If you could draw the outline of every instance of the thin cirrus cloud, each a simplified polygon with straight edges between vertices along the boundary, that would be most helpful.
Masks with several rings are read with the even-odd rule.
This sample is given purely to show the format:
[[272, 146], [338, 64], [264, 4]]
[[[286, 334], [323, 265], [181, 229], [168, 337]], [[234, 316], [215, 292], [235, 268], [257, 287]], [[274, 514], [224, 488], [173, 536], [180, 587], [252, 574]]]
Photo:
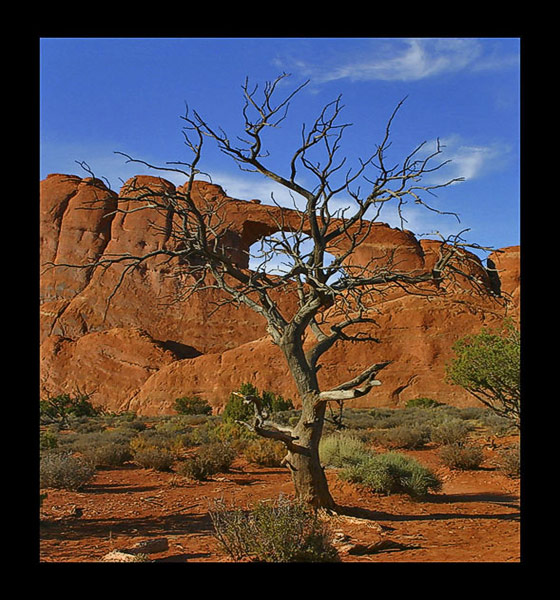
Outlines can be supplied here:
[[470, 144], [457, 135], [448, 138], [439, 140], [444, 151], [442, 155], [445, 161], [449, 161], [442, 168], [426, 176], [425, 182], [434, 185], [440, 185], [453, 179], [460, 178], [470, 181], [500, 169], [505, 163], [511, 159], [511, 149], [507, 144], [500, 142], [493, 142], [487, 145]]
[[368, 51], [362, 50], [352, 55], [348, 54], [337, 64], [331, 61], [326, 64], [306, 62], [301, 60], [295, 61], [292, 66], [296, 68], [304, 75], [312, 78], [315, 83], [324, 83], [337, 80], [346, 79], [353, 81], [414, 81], [467, 69], [478, 71], [503, 68], [517, 64], [518, 60], [517, 55], [499, 53], [494, 50], [488, 52], [478, 39], [414, 38], [413, 39], [373, 40]]

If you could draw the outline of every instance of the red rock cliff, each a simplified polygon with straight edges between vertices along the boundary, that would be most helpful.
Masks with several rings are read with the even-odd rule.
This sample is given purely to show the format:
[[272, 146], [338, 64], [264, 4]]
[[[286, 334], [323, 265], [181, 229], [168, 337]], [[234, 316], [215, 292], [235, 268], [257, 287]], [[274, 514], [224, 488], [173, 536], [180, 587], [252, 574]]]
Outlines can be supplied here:
[[[41, 397], [79, 390], [90, 394], [93, 402], [114, 410], [134, 410], [143, 415], [171, 412], [174, 398], [195, 393], [208, 400], [219, 411], [231, 391], [245, 381], [295, 399], [295, 389], [278, 349], [268, 340], [264, 320], [247, 308], [226, 306], [214, 311], [220, 292], [206, 289], [182, 304], [165, 302], [175, 291], [175, 283], [164, 265], [155, 263], [129, 274], [107, 308], [107, 300], [119, 277], [119, 269], [95, 270], [87, 266], [105, 254], [148, 252], [162, 242], [153, 232], [147, 211], [116, 212], [124, 192], [140, 186], [171, 190], [174, 185], [158, 177], [138, 176], [125, 184], [120, 198], [98, 181], [54, 173], [41, 182], [41, 263], [80, 264], [85, 268], [41, 268]], [[399, 406], [412, 397], [426, 396], [455, 405], [473, 405], [473, 400], [461, 389], [444, 383], [444, 365], [452, 357], [451, 346], [457, 338], [498, 322], [505, 312], [493, 300], [492, 290], [510, 293], [514, 301], [507, 309], [516, 314], [519, 307], [519, 247], [510, 247], [491, 255], [487, 270], [474, 256], [472, 270], [488, 293], [479, 296], [466, 291], [458, 295], [425, 299], [400, 292], [381, 297], [372, 308], [377, 322], [373, 332], [382, 343], [338, 343], [325, 356], [319, 379], [329, 386], [344, 381], [376, 361], [393, 360], [383, 372], [383, 384], [353, 406]], [[279, 229], [275, 208], [227, 197], [219, 186], [197, 181], [195, 192], [201, 200], [216, 200], [227, 210], [228, 242], [240, 266], [247, 267], [247, 251], [253, 243]], [[376, 223], [352, 260], [362, 265], [392, 248], [394, 259], [407, 268], [422, 270], [431, 268], [438, 242], [417, 240], [412, 233]], [[294, 211], [294, 227], [300, 221]]]

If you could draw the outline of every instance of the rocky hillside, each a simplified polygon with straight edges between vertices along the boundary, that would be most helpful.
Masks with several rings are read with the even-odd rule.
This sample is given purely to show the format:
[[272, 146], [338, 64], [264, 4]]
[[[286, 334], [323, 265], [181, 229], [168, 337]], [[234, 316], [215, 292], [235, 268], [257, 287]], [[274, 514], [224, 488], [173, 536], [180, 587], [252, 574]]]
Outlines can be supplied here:
[[[62, 267], [41, 270], [41, 397], [79, 391], [90, 394], [92, 402], [116, 411], [133, 410], [141, 414], [169, 413], [175, 397], [197, 393], [219, 411], [232, 389], [247, 381], [295, 400], [295, 389], [277, 348], [268, 340], [264, 320], [247, 308], [228, 305], [214, 310], [221, 297], [217, 290], [205, 290], [184, 303], [169, 302], [178, 286], [165, 264], [152, 263], [129, 274], [108, 305], [107, 300], [120, 276], [119, 268], [93, 269], [87, 266], [104, 255], [147, 252], [161, 244], [161, 237], [151, 233], [148, 211], [118, 212], [134, 184], [172, 190], [174, 185], [158, 177], [139, 176], [126, 183], [119, 196], [94, 179], [54, 173], [41, 182], [41, 263], [84, 265], [81, 269]], [[485, 290], [481, 296], [468, 287], [461, 293], [425, 298], [394, 291], [378, 299], [372, 307], [377, 323], [373, 330], [380, 343], [339, 343], [325, 354], [319, 380], [330, 386], [350, 378], [374, 362], [393, 361], [382, 373], [382, 384], [354, 406], [401, 406], [410, 398], [425, 396], [462, 407], [474, 402], [462, 389], [444, 383], [444, 365], [452, 357], [451, 344], [461, 336], [498, 323], [505, 313], [519, 314], [520, 247], [508, 247], [492, 254], [486, 266], [480, 263], [473, 267]], [[256, 200], [245, 201], [227, 197], [221, 187], [198, 181], [195, 192], [202, 199], [219, 202], [227, 214], [230, 250], [240, 266], [248, 267], [246, 251], [256, 241], [279, 230], [274, 210]], [[416, 269], [429, 269], [438, 242], [418, 241], [412, 233], [376, 223], [353, 260], [363, 264], [380, 254], [379, 249], [393, 248], [401, 263]], [[496, 293], [512, 298], [507, 305], [496, 301]], [[283, 297], [278, 300], [288, 306], [291, 298]]]

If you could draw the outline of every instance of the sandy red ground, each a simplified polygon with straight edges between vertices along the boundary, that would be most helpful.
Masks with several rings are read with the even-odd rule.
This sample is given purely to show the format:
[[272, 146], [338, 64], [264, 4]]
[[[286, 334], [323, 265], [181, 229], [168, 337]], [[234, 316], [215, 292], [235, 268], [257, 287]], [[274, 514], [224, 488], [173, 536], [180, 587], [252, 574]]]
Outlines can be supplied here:
[[[150, 555], [155, 562], [232, 562], [214, 536], [208, 509], [213, 499], [219, 498], [244, 508], [261, 499], [277, 498], [280, 493], [292, 497], [293, 489], [289, 474], [285, 468], [258, 467], [238, 458], [229, 473], [220, 474], [205, 482], [192, 482], [176, 474], [143, 469], [133, 465], [98, 471], [92, 482], [78, 492], [49, 489], [41, 510], [40, 529], [40, 562], [97, 562], [113, 550], [127, 549], [140, 541], [163, 537], [169, 541], [168, 551]], [[326, 517], [332, 529], [342, 541], [339, 547], [341, 562], [520, 562], [520, 481], [506, 476], [495, 467], [496, 450], [485, 449], [486, 457], [481, 469], [474, 471], [453, 471], [442, 465], [437, 450], [428, 449], [408, 453], [434, 469], [445, 481], [442, 490], [421, 501], [415, 501], [405, 495], [385, 496], [374, 494], [339, 479], [335, 470], [327, 469], [331, 492], [342, 513]], [[398, 543], [398, 548], [362, 555], [348, 554], [352, 544], [367, 544], [385, 539]], [[82, 508], [82, 517], [70, 516], [74, 507]]]

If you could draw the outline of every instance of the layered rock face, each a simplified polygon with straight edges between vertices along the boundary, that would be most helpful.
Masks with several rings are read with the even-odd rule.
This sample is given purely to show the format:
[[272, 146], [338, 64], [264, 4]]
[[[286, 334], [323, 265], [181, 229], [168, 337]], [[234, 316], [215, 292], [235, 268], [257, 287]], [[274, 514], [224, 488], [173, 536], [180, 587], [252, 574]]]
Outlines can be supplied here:
[[[182, 303], [174, 302], [180, 283], [165, 263], [153, 261], [127, 274], [114, 292], [124, 267], [92, 268], [103, 257], [147, 253], [165, 243], [166, 220], [143, 210], [131, 211], [126, 199], [137, 189], [175, 190], [173, 184], [157, 177], [139, 176], [126, 183], [119, 195], [106, 188], [101, 181], [54, 173], [41, 182], [41, 398], [79, 391], [90, 395], [93, 403], [114, 411], [131, 410], [147, 415], [171, 413], [174, 398], [194, 394], [204, 397], [219, 413], [231, 392], [244, 381], [293, 399], [298, 404], [295, 387], [278, 348], [268, 339], [265, 320], [245, 306], [220, 305], [225, 296], [218, 290], [205, 288]], [[482, 290], [477, 292], [465, 281], [461, 292], [424, 298], [393, 289], [373, 301], [370, 312], [377, 322], [370, 331], [380, 342], [339, 342], [324, 355], [318, 378], [327, 388], [354, 377], [373, 362], [393, 361], [380, 375], [382, 384], [352, 406], [402, 406], [410, 398], [423, 396], [459, 406], [476, 404], [462, 389], [444, 382], [445, 365], [452, 357], [451, 345], [460, 337], [499, 323], [507, 310], [515, 316], [519, 310], [519, 247], [511, 247], [492, 254], [486, 268], [474, 256], [471, 269]], [[294, 211], [279, 215], [276, 208], [228, 197], [219, 186], [195, 181], [194, 197], [202, 202], [217, 202], [227, 215], [227, 244], [239, 267], [248, 268], [248, 249], [258, 240], [279, 230], [298, 227], [299, 215]], [[375, 222], [359, 250], [351, 256], [352, 264], [366, 264], [389, 254], [399, 267], [421, 272], [433, 267], [439, 242], [417, 240], [413, 234]], [[295, 300], [285, 294], [277, 299], [288, 310]], [[496, 293], [512, 295], [506, 309], [503, 302], [496, 302]], [[335, 254], [345, 249], [341, 247], [331, 250]]]

